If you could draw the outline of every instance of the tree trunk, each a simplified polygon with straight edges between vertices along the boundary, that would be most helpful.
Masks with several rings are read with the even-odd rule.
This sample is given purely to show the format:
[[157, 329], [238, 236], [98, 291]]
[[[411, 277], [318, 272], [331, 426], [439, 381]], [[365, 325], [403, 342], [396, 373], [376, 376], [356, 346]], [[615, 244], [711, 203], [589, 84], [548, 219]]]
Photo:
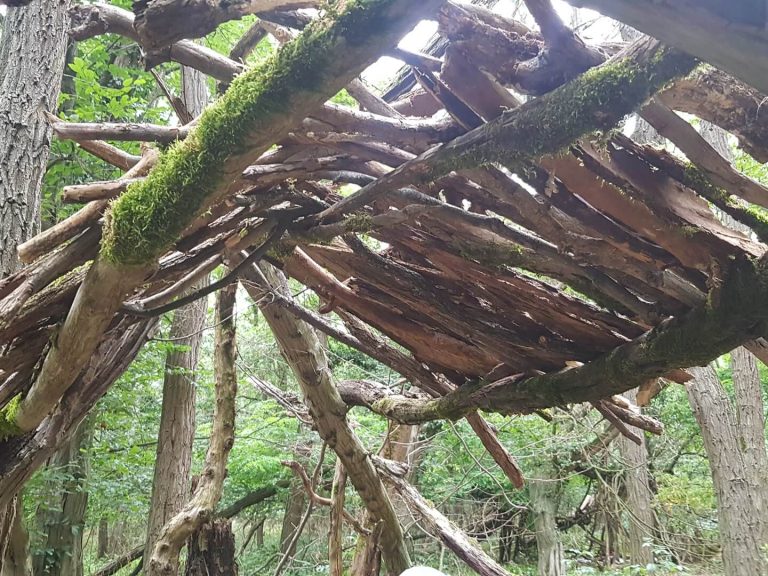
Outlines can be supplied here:
[[237, 383], [237, 375], [235, 365], [237, 352], [236, 346], [234, 312], [236, 285], [232, 284], [220, 290], [217, 299], [214, 365], [215, 379], [215, 403], [212, 430], [200, 479], [192, 497], [183, 508], [165, 524], [160, 533], [146, 569], [149, 576], [171, 576], [178, 573], [180, 552], [189, 537], [209, 520], [221, 498], [229, 454], [234, 443]]
[[[626, 493], [626, 502], [629, 513], [629, 556], [632, 564], [643, 566], [653, 562], [653, 550], [645, 541], [652, 536], [652, 530], [654, 519], [652, 507], [652, 494], [648, 480], [649, 476], [646, 444], [644, 434], [640, 431], [641, 445], [637, 444], [623, 436], [619, 439], [619, 448], [624, 467], [624, 481]], [[637, 391], [633, 390], [624, 394], [632, 404], [636, 404]]]
[[4, 512], [0, 514], [0, 545], [4, 544], [6, 549], [0, 548], [0, 576], [32, 576], [32, 569], [29, 552], [29, 542], [28, 535], [23, 525], [23, 507], [21, 497], [17, 497], [7, 506]]
[[60, 495], [62, 505], [41, 514], [42, 524], [41, 528], [46, 535], [42, 551], [33, 558], [34, 574], [49, 576], [83, 576], [83, 536], [88, 495], [87, 488], [87, 480], [89, 465], [87, 450], [90, 445], [92, 430], [89, 420], [85, 420], [51, 461], [50, 466], [66, 476], [64, 481], [52, 480], [51, 494], [54, 498]]
[[68, 16], [69, 0], [36, 0], [26, 7], [8, 9], [4, 26], [5, 32], [0, 40], [0, 278], [19, 269], [16, 247], [34, 234], [39, 229], [40, 185], [47, 166], [51, 130], [42, 112], [56, 110], [68, 39]]
[[185, 576], [237, 576], [239, 571], [235, 558], [235, 539], [230, 520], [226, 519], [218, 519], [205, 524], [190, 538], [188, 546], [188, 553]]
[[[768, 455], [766, 451], [765, 430], [765, 417], [762, 396], [762, 387], [756, 358], [742, 346], [731, 352], [731, 364], [735, 396], [736, 421], [740, 437], [740, 443], [746, 468], [752, 476], [750, 482], [755, 489], [753, 495], [753, 509], [763, 512], [768, 501]], [[756, 527], [761, 543], [768, 543], [768, 520], [764, 513], [755, 515], [759, 523]]]
[[[745, 437], [739, 427], [738, 417], [713, 368], [709, 366], [705, 368], [694, 367], [689, 370], [695, 378], [686, 384], [689, 401], [701, 430], [712, 474], [718, 506], [719, 530], [725, 572], [730, 576], [749, 576], [768, 573], [768, 565], [761, 549], [765, 544], [761, 504], [761, 497], [764, 487], [759, 485], [758, 475], [749, 455]], [[762, 410], [762, 399], [758, 396], [751, 401]]]
[[[260, 303], [260, 308], [280, 346], [282, 354], [293, 371], [300, 386], [319, 434], [335, 452], [344, 465], [350, 480], [359, 494], [371, 516], [384, 525], [381, 542], [388, 573], [395, 576], [410, 567], [410, 559], [404, 542], [402, 530], [391, 502], [365, 448], [351, 429], [346, 418], [347, 407], [341, 398], [333, 380], [325, 352], [312, 328], [263, 296], [273, 290], [286, 297], [290, 297], [285, 277], [274, 268], [264, 264], [261, 274], [253, 266], [243, 273], [248, 281], [243, 283], [253, 300]], [[237, 253], [230, 253], [230, 260], [235, 264], [239, 261]]]
[[190, 492], [190, 474], [195, 426], [195, 383], [194, 374], [198, 362], [202, 331], [207, 309], [207, 299], [203, 298], [175, 312], [169, 336], [179, 347], [168, 353], [166, 361], [161, 418], [158, 440], [151, 502], [144, 556], [145, 565], [147, 565], [161, 529], [187, 502]]
[[[207, 311], [207, 298], [203, 298], [175, 311], [169, 337], [177, 347], [168, 353], [166, 360], [161, 418], [154, 473], [151, 503], [144, 551], [144, 565], [149, 565], [149, 561], [160, 531], [167, 521], [177, 513], [188, 499], [190, 488], [190, 472], [195, 431], [195, 371], [198, 364], [203, 327]], [[182, 66], [182, 103], [190, 115], [195, 116], [201, 113], [208, 100], [206, 79], [200, 72]], [[193, 292], [208, 283], [206, 279], [191, 288]]]
[[[0, 40], [0, 279], [19, 269], [16, 247], [36, 233], [39, 226], [40, 198], [40, 186], [47, 164], [51, 131], [41, 111], [56, 109], [68, 38], [68, 18], [69, 0], [36, 0], [26, 7], [9, 8], [4, 18]], [[11, 566], [20, 563], [22, 574], [28, 559], [12, 559], [4, 555], [13, 550], [12, 542], [3, 539], [14, 536], [18, 542], [23, 526], [21, 515], [15, 514], [13, 508], [9, 507], [4, 513], [0, 508], [0, 563], [4, 575], [11, 570]], [[3, 526], [3, 522], [12, 522], [15, 517], [16, 523]]]
[[99, 522], [98, 529], [97, 555], [97, 559], [102, 559], [107, 556], [109, 548], [109, 526], [106, 518], [102, 517]]
[[560, 483], [548, 470], [544, 477], [529, 481], [529, 491], [532, 511], [534, 519], [535, 534], [538, 551], [538, 576], [563, 576], [565, 573], [563, 549], [556, 523], [556, 517], [560, 492]]
[[331, 504], [329, 518], [329, 537], [328, 541], [329, 555], [329, 576], [343, 576], [344, 572], [343, 555], [343, 515], [345, 503], [345, 492], [347, 477], [346, 472], [341, 461], [337, 459], [331, 493]]
[[293, 479], [291, 487], [287, 496], [280, 537], [280, 550], [282, 554], [287, 554], [294, 534], [301, 522], [306, 506], [306, 494], [302, 483], [300, 479]]

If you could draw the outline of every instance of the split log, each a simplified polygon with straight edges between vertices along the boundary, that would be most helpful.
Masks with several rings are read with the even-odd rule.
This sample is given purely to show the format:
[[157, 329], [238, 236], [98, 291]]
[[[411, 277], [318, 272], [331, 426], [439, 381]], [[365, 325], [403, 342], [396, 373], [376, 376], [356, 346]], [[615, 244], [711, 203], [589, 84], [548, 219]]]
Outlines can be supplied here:
[[520, 413], [556, 405], [594, 401], [637, 387], [674, 369], [703, 364], [761, 335], [768, 313], [765, 303], [768, 296], [768, 258], [764, 256], [758, 262], [742, 258], [735, 261], [727, 272], [721, 286], [714, 291], [707, 303], [680, 317], [668, 319], [647, 333], [582, 366], [568, 370], [531, 377], [512, 376], [489, 384], [481, 382], [466, 385], [442, 398], [423, 403], [416, 400], [384, 401], [380, 407], [411, 422], [460, 417], [469, 410], [478, 408], [501, 413]]
[[641, 117], [654, 127], [661, 135], [670, 140], [715, 184], [725, 189], [731, 194], [735, 194], [752, 203], [768, 208], [768, 188], [738, 171], [709, 144], [689, 123], [656, 99], [652, 99], [640, 112]]

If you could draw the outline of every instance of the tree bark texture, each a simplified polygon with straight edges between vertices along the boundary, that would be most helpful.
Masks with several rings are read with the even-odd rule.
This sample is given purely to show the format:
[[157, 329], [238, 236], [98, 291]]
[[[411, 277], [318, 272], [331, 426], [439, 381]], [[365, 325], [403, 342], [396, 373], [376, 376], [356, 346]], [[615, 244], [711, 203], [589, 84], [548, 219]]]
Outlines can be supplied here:
[[35, 0], [26, 7], [8, 9], [0, 42], [0, 278], [18, 269], [16, 247], [36, 233], [39, 228], [40, 186], [47, 164], [51, 131], [43, 112], [56, 110], [68, 40], [68, 19], [69, 0]]
[[560, 537], [556, 522], [556, 518], [560, 495], [560, 481], [551, 474], [546, 474], [546, 477], [528, 481], [531, 506], [534, 522], [535, 535], [538, 552], [538, 576], [563, 576], [565, 571], [563, 546]]
[[212, 517], [213, 513], [221, 498], [228, 457], [234, 442], [235, 412], [235, 401], [237, 390], [235, 326], [234, 311], [236, 284], [232, 284], [219, 291], [217, 303], [214, 366], [216, 385], [216, 401], [211, 435], [202, 472], [196, 489], [190, 501], [173, 517], [162, 528], [147, 568], [148, 576], [171, 576], [178, 572], [180, 551], [189, 537]]
[[[641, 445], [639, 445], [625, 437], [618, 438], [619, 448], [624, 468], [624, 481], [626, 492], [626, 504], [628, 511], [629, 552], [631, 564], [644, 566], [653, 562], [653, 548], [645, 541], [652, 537], [654, 517], [652, 506], [652, 493], [648, 482], [649, 476], [647, 450], [644, 433], [640, 432]], [[637, 390], [633, 390], [623, 394], [632, 404], [636, 405]]]
[[179, 511], [188, 500], [190, 491], [190, 475], [195, 427], [195, 372], [198, 363], [202, 333], [207, 311], [207, 297], [179, 309], [175, 312], [169, 335], [177, 348], [169, 352], [166, 359], [160, 427], [159, 431], [150, 510], [145, 548], [144, 561], [148, 565], [150, 556], [162, 527]]
[[283, 355], [295, 374], [320, 435], [336, 453], [344, 465], [350, 480], [359, 494], [371, 516], [384, 524], [381, 542], [388, 573], [395, 576], [409, 567], [410, 561], [404, 541], [401, 527], [391, 502], [365, 448], [351, 429], [346, 418], [347, 408], [335, 386], [325, 353], [316, 334], [312, 328], [277, 305], [272, 305], [262, 297], [271, 290], [277, 291], [285, 297], [290, 297], [285, 277], [275, 269], [265, 264], [259, 273], [256, 268], [249, 269], [245, 286], [254, 301], [261, 303], [261, 310], [279, 344]]
[[[749, 576], [768, 573], [768, 565], [761, 548], [766, 544], [763, 531], [763, 519], [764, 511], [761, 506], [761, 495], [765, 487], [760, 485], [755, 465], [750, 460], [746, 451], [745, 439], [740, 428], [737, 414], [719, 380], [716, 372], [712, 366], [703, 368], [697, 367], [689, 370], [695, 378], [686, 384], [689, 402], [700, 427], [712, 474], [718, 505], [719, 531], [725, 572], [730, 576]], [[762, 407], [761, 399], [752, 397], [752, 402]]]
[[235, 558], [235, 538], [230, 519], [217, 519], [206, 523], [193, 534], [188, 544], [188, 552], [185, 576], [238, 576], [239, 569]]
[[89, 468], [88, 450], [91, 442], [92, 426], [86, 419], [52, 459], [50, 465], [54, 469], [65, 475], [63, 482], [55, 479], [51, 481], [50, 491], [53, 498], [60, 496], [61, 504], [52, 510], [43, 512], [41, 516], [42, 523], [40, 527], [45, 535], [45, 540], [42, 545], [42, 553], [35, 556], [33, 560], [33, 573], [48, 576], [83, 576], [83, 542], [85, 522], [85, 514], [88, 500], [87, 483]]

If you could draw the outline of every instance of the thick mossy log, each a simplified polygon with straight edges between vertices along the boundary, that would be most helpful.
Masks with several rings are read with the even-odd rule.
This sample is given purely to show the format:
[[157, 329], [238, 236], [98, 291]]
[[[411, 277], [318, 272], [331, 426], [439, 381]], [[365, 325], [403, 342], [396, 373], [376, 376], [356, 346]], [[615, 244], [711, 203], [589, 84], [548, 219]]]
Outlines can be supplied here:
[[146, 180], [133, 186], [113, 204], [107, 216], [100, 256], [91, 268], [45, 361], [38, 377], [16, 413], [15, 423], [21, 431], [33, 430], [54, 407], [87, 362], [125, 296], [138, 286], [155, 265], [157, 259], [193, 220], [221, 197], [242, 171], [294, 126], [344, 87], [381, 54], [396, 43], [420, 17], [439, 5], [438, 0], [422, 1], [416, 9], [408, 0], [361, 0], [346, 3], [344, 11], [336, 17], [329, 15], [316, 21], [295, 41], [287, 45], [266, 64], [239, 76], [222, 98], [204, 112], [193, 133], [162, 156]]
[[704, 305], [679, 318], [671, 318], [639, 337], [610, 351], [594, 361], [573, 369], [531, 377], [515, 376], [489, 383], [481, 381], [466, 385], [440, 399], [424, 402], [419, 400], [386, 398], [378, 401], [374, 408], [378, 413], [397, 415], [398, 420], [412, 423], [445, 418], [456, 419], [473, 409], [510, 414], [530, 412], [537, 409], [566, 404], [594, 401], [627, 391], [675, 369], [703, 365], [748, 341], [764, 335], [768, 326], [768, 257], [756, 261], [743, 258], [734, 261], [722, 284], [712, 292]]
[[495, 162], [505, 164], [511, 169], [523, 168], [526, 161], [559, 152], [579, 138], [594, 131], [611, 129], [626, 115], [632, 112], [653, 94], [672, 80], [690, 72], [696, 63], [692, 57], [664, 47], [653, 39], [644, 39], [637, 42], [606, 63], [589, 71], [550, 93], [507, 112], [445, 145], [436, 147], [405, 164], [326, 210], [321, 217], [328, 219], [363, 207], [380, 194], [395, 190], [417, 179], [432, 181], [453, 171], [472, 168]]
[[276, 56], [264, 65], [239, 75], [222, 99], [205, 111], [191, 136], [165, 153], [146, 181], [131, 187], [112, 207], [108, 219], [102, 253], [110, 261], [120, 264], [146, 263], [164, 252], [193, 218], [220, 196], [223, 184], [234, 179], [283, 133], [349, 83], [363, 68], [397, 41], [418, 16], [439, 4], [434, 0], [421, 3], [418, 9], [403, 0], [352, 1], [345, 12], [333, 21], [325, 17], [314, 23], [295, 41], [284, 46]]

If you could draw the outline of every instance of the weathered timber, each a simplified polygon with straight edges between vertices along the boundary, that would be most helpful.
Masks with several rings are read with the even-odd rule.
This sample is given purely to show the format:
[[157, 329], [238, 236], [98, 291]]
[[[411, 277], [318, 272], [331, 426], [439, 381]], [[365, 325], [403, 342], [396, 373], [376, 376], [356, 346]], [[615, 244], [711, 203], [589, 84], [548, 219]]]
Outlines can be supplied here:
[[382, 536], [382, 546], [388, 573], [394, 576], [406, 569], [410, 563], [401, 528], [394, 510], [367, 452], [349, 426], [346, 416], [346, 407], [333, 381], [324, 352], [316, 333], [309, 325], [289, 315], [263, 297], [273, 291], [279, 292], [287, 298], [289, 293], [285, 279], [277, 270], [264, 266], [262, 276], [254, 275], [245, 286], [252, 298], [258, 303], [300, 385], [311, 414], [320, 435], [336, 453], [343, 463], [351, 481], [372, 517], [385, 526]]
[[766, 7], [764, 3], [747, 1], [736, 2], [727, 9], [719, 2], [700, 2], [689, 0], [668, 0], [662, 3], [646, 0], [567, 0], [571, 5], [591, 8], [618, 20], [712, 64], [764, 92], [768, 92], [768, 33], [766, 29]]
[[710, 296], [706, 304], [681, 317], [668, 319], [638, 338], [620, 346], [591, 362], [573, 369], [531, 377], [514, 376], [491, 382], [480, 381], [466, 385], [442, 398], [426, 402], [384, 400], [378, 408], [406, 417], [411, 422], [460, 417], [468, 410], [477, 408], [504, 413], [523, 413], [550, 406], [596, 400], [634, 388], [673, 369], [704, 364], [740, 345], [764, 334], [768, 317], [765, 301], [768, 296], [768, 263], [765, 258], [755, 262], [741, 257], [733, 263], [720, 286]]
[[191, 136], [164, 154], [146, 180], [132, 187], [111, 206], [103, 238], [100, 256], [91, 268], [61, 329], [59, 341], [49, 352], [38, 377], [20, 406], [18, 430], [31, 430], [45, 417], [80, 372], [125, 296], [144, 280], [153, 268], [156, 260], [189, 224], [208, 207], [216, 204], [232, 182], [238, 179], [242, 171], [307, 114], [340, 90], [406, 32], [418, 17], [437, 6], [437, 0], [422, 3], [417, 11], [406, 0], [379, 0], [362, 4], [350, 3], [338, 18], [319, 20], [264, 65], [239, 76], [224, 96], [204, 112]]
[[334, 218], [350, 211], [360, 209], [379, 195], [399, 188], [414, 179], [430, 181], [458, 169], [471, 168], [494, 162], [502, 162], [511, 167], [517, 167], [522, 162], [558, 152], [578, 138], [596, 130], [609, 129], [670, 80], [690, 72], [695, 62], [690, 57], [662, 47], [655, 41], [645, 39], [635, 43], [604, 64], [589, 71], [554, 91], [503, 114], [493, 121], [475, 129], [445, 145], [434, 148], [334, 205], [320, 215], [325, 219]]
[[183, 39], [200, 38], [215, 30], [218, 25], [229, 20], [238, 19], [246, 15], [263, 12], [311, 7], [317, 4], [317, 0], [252, 0], [218, 1], [211, 2], [206, 0], [189, 1], [169, 0], [140, 0], [133, 3], [133, 11], [135, 15], [134, 28], [142, 43], [148, 50], [153, 51], [163, 48]]

